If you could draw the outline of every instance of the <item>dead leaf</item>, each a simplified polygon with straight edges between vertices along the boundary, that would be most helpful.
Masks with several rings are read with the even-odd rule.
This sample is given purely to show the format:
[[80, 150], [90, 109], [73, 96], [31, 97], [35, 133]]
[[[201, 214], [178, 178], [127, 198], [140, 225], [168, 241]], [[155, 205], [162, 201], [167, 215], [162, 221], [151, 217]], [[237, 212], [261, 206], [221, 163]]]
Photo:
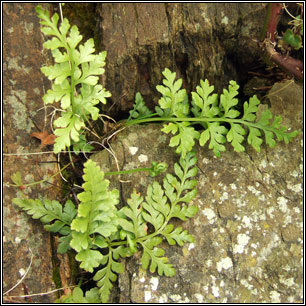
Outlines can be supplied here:
[[50, 145], [54, 144], [56, 136], [57, 135], [52, 134], [48, 134], [47, 130], [42, 132], [34, 132], [29, 136], [37, 138], [41, 140], [41, 144], [40, 147], [42, 148], [46, 146], [46, 145]]

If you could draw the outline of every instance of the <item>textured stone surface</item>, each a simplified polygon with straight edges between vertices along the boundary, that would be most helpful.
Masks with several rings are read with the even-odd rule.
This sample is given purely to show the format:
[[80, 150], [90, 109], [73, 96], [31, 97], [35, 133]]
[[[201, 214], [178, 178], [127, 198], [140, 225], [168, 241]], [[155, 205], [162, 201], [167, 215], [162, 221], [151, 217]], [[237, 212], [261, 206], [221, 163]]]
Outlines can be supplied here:
[[[275, 113], [283, 116], [286, 125], [302, 131], [288, 146], [279, 142], [273, 150], [263, 145], [261, 153], [257, 153], [247, 145], [246, 153], [235, 153], [230, 145], [220, 158], [216, 158], [207, 148], [196, 147], [198, 160], [198, 195], [194, 202], [201, 209], [194, 218], [186, 222], [177, 222], [195, 236], [195, 242], [181, 247], [164, 245], [169, 260], [177, 270], [177, 275], [171, 278], [161, 277], [140, 268], [139, 255], [125, 261], [126, 271], [119, 277], [120, 302], [151, 303], [177, 302], [194, 303], [230, 303], [290, 303], [303, 301], [303, 146], [302, 138], [303, 104], [302, 88], [290, 81], [275, 85], [270, 93], [271, 108]], [[168, 145], [169, 138], [160, 131], [161, 126], [152, 124], [145, 126], [134, 126], [118, 134], [110, 146], [117, 157], [120, 170], [124, 170], [142, 166], [150, 166], [151, 161], [165, 161], [169, 163], [169, 171], [172, 172], [174, 162], [179, 158]], [[147, 185], [154, 180], [144, 173], [121, 176], [121, 182], [112, 177], [112, 186], [121, 190], [121, 201], [125, 203], [134, 187], [144, 195]], [[116, 170], [114, 159], [106, 150], [92, 157], [104, 171]]]
[[[35, 3], [4, 3], [3, 8], [3, 141], [3, 153], [12, 155], [4, 155], [3, 166], [3, 179], [4, 183], [3, 192], [3, 291], [5, 292], [17, 284], [30, 266], [29, 270], [22, 283], [7, 295], [12, 296], [47, 292], [55, 288], [52, 278], [52, 256], [50, 235], [45, 231], [39, 221], [35, 221], [19, 210], [12, 202], [13, 198], [22, 196], [22, 192], [18, 188], [10, 187], [6, 183], [12, 183], [10, 176], [19, 170], [24, 184], [46, 178], [57, 172], [55, 158], [52, 154], [34, 155], [13, 155], [21, 153], [42, 151], [39, 146], [39, 141], [30, 137], [31, 132], [37, 132], [34, 121], [41, 130], [50, 128], [45, 125], [44, 109], [38, 111], [43, 105], [41, 98], [48, 83], [42, 76], [40, 68], [45, 59], [42, 53], [43, 38], [39, 31], [40, 27], [35, 11]], [[24, 191], [26, 195], [32, 198], [41, 198], [45, 196], [55, 199], [59, 190], [46, 183], [29, 186]], [[4, 295], [4, 301], [33, 302], [40, 303], [53, 301], [55, 297], [54, 293], [25, 299], [8, 298]], [[57, 184], [58, 180], [54, 178], [51, 182]], [[44, 148], [45, 152], [51, 148]]]
[[[176, 72], [183, 79], [184, 85], [189, 91], [195, 89], [201, 79], [208, 78], [211, 83], [215, 85], [217, 90], [222, 90], [229, 80], [235, 80], [242, 85], [248, 75], [248, 68], [258, 65], [259, 49], [254, 40], [258, 39], [263, 26], [266, 10], [266, 3], [105, 3], [97, 5], [98, 23], [98, 30], [101, 43], [100, 49], [108, 51], [105, 79], [105, 87], [112, 92], [112, 110], [114, 115], [118, 115], [118, 111], [126, 112], [131, 109], [137, 91], [141, 92], [147, 101], [153, 105], [157, 94], [155, 86], [161, 82], [162, 76], [161, 72], [166, 68]], [[109, 106], [106, 106], [105, 110], [109, 110]]]

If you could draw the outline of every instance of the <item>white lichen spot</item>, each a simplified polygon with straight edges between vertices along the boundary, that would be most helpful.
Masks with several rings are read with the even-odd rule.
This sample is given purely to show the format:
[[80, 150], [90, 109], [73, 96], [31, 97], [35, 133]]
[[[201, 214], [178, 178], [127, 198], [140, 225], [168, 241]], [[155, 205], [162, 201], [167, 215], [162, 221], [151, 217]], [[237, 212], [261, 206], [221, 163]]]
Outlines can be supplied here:
[[284, 213], [288, 212], [288, 208], [287, 204], [288, 200], [281, 196], [282, 197], [278, 197], [277, 200], [278, 206], [279, 204], [279, 209]]
[[300, 184], [296, 184], [294, 185], [290, 182], [287, 183], [287, 187], [290, 191], [291, 190], [296, 193], [302, 192], [302, 185]]
[[209, 159], [207, 158], [203, 158], [202, 163], [204, 164], [208, 164], [209, 163]]
[[299, 174], [298, 173], [296, 170], [293, 171], [289, 174], [294, 177], [298, 177]]
[[219, 297], [219, 288], [215, 286], [212, 286], [212, 293], [215, 297]]
[[188, 247], [188, 251], [189, 251], [194, 248], [195, 248], [195, 247], [194, 243], [190, 243]]
[[266, 160], [262, 160], [260, 164], [258, 165], [262, 168], [266, 168], [267, 165]]
[[217, 269], [219, 273], [224, 269], [225, 270], [226, 270], [232, 267], [233, 265], [232, 261], [230, 257], [225, 257], [227, 258], [222, 258], [217, 264]]
[[228, 193], [226, 192], [224, 192], [220, 198], [220, 201], [224, 202], [223, 201], [228, 199]]
[[243, 279], [239, 282], [244, 286], [244, 287], [250, 290], [253, 288], [253, 285], [249, 284], [247, 280]]
[[249, 191], [250, 191], [257, 196], [258, 196], [262, 193], [260, 191], [256, 189], [252, 186], [249, 186], [247, 187]]
[[261, 201], [265, 201], [266, 200], [265, 195], [261, 194], [263, 195], [259, 196], [259, 200]]
[[157, 288], [159, 283], [159, 279], [157, 277], [153, 277], [150, 279], [151, 289], [154, 291], [156, 291]]
[[233, 249], [234, 253], [237, 253], [242, 254], [244, 250], [244, 247], [247, 245], [250, 238], [250, 237], [245, 234], [238, 234], [237, 239], [238, 244], [235, 245]]
[[215, 172], [214, 171], [213, 176], [217, 176], [217, 174], [219, 173]]
[[209, 267], [212, 265], [212, 260], [208, 259], [207, 261], [206, 259], [206, 266]]
[[270, 296], [272, 304], [273, 303], [279, 303], [281, 302], [280, 298], [280, 294], [276, 291], [274, 291], [274, 290], [270, 292]]
[[174, 288], [177, 288], [178, 286], [177, 282], [175, 285], [174, 283]]
[[15, 238], [15, 243], [18, 244], [21, 242], [21, 239], [18, 237]]
[[196, 298], [198, 303], [203, 303], [204, 299], [203, 295], [199, 293], [195, 293], [195, 298]]
[[301, 211], [300, 210], [298, 207], [294, 207], [293, 209], [295, 213], [300, 214]]
[[145, 278], [143, 277], [139, 279], [139, 282], [144, 283], [145, 282]]
[[145, 302], [146, 302], [150, 300], [152, 296], [150, 291], [146, 291], [144, 292], [144, 296]]
[[137, 153], [138, 149], [137, 147], [129, 147], [129, 151], [131, 155], [135, 155]]
[[289, 287], [294, 285], [295, 284], [294, 279], [293, 277], [286, 279], [285, 279], [281, 276], [279, 280], [280, 280], [280, 282]]
[[25, 269], [21, 268], [20, 270], [19, 268], [19, 273], [21, 277], [24, 276], [25, 272], [26, 272]]
[[170, 297], [173, 301], [178, 302], [181, 300], [181, 296], [176, 294], [174, 295], [170, 295]]
[[251, 228], [251, 221], [249, 217], [245, 216], [244, 216], [242, 220], [242, 224], [243, 223], [245, 227], [250, 228]]
[[274, 213], [273, 215], [274, 209], [274, 207], [272, 206], [270, 207], [266, 210], [268, 215], [269, 215], [270, 218], [274, 218]]
[[229, 20], [227, 16], [224, 16], [221, 21], [222, 24], [228, 25], [228, 20]]
[[167, 295], [165, 294], [161, 295], [161, 297], [159, 299], [159, 303], [167, 303], [168, 301]]
[[235, 183], [231, 183], [233, 184], [230, 184], [231, 189], [233, 190], [237, 190], [237, 187]]
[[148, 160], [148, 156], [143, 154], [141, 154], [140, 156], [139, 154], [138, 160], [142, 163], [149, 161]]
[[213, 220], [215, 217], [216, 216], [214, 211], [210, 208], [205, 208], [202, 212], [207, 218], [210, 224], [211, 224], [215, 221]]

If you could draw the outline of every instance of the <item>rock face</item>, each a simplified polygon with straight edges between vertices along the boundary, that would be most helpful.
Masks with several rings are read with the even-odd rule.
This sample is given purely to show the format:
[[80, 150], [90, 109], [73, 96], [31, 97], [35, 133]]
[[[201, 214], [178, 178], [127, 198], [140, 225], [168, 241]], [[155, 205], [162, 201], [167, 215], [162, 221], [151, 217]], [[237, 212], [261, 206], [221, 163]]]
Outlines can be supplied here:
[[[141, 93], [149, 103], [153, 105], [157, 94], [155, 86], [161, 82], [162, 76], [161, 72], [166, 68], [177, 72], [178, 76], [183, 79], [185, 88], [189, 91], [195, 89], [201, 79], [207, 78], [219, 92], [234, 78], [241, 86], [251, 66], [258, 65], [259, 49], [254, 40], [258, 39], [263, 26], [266, 13], [266, 4], [262, 3], [105, 3], [97, 5], [98, 23], [98, 31], [101, 44], [99, 49], [108, 51], [105, 79], [105, 86], [112, 94], [112, 114], [116, 115], [120, 112], [126, 112], [131, 109], [137, 90]], [[105, 110], [110, 110], [108, 105]]]
[[[32, 152], [37, 153], [47, 149], [41, 149], [38, 141], [30, 137], [31, 132], [39, 132], [33, 123], [35, 122], [39, 128], [48, 130], [49, 126], [44, 126], [46, 112], [42, 109], [43, 104], [42, 99], [44, 87], [46, 90], [49, 84], [42, 76], [40, 69], [45, 60], [42, 51], [43, 38], [39, 31], [40, 27], [35, 11], [35, 4], [29, 3], [4, 3], [3, 8], [3, 37], [4, 41], [3, 48], [3, 143], [4, 158], [3, 163], [4, 168], [3, 175], [4, 186], [3, 191], [3, 287], [4, 293], [14, 287], [27, 272], [22, 283], [3, 297], [5, 302], [28, 302], [45, 303], [54, 301], [54, 294], [36, 296], [29, 298], [11, 298], [7, 296], [16, 296], [46, 292], [56, 288], [52, 279], [53, 270], [52, 263], [52, 253], [50, 235], [45, 231], [39, 221], [35, 221], [19, 210], [12, 202], [13, 198], [22, 196], [22, 191], [14, 187], [9, 187], [8, 183], [12, 184], [11, 175], [19, 170], [24, 184], [41, 180], [50, 176], [57, 172], [56, 160], [53, 154], [23, 155], [23, 153]], [[47, 197], [55, 199], [59, 189], [53, 187], [49, 184], [43, 183], [28, 187], [23, 191], [29, 198], [38, 198]], [[52, 182], [58, 185], [58, 180], [54, 178]]]
[[[138, 258], [132, 258], [125, 261], [125, 271], [119, 278], [120, 295], [118, 299], [123, 303], [169, 303], [173, 302], [198, 303], [301, 303], [303, 299], [303, 167], [302, 117], [303, 101], [302, 88], [290, 81], [274, 85], [269, 95], [273, 113], [283, 116], [285, 124], [302, 132], [288, 145], [279, 142], [273, 150], [263, 145], [261, 153], [257, 153], [247, 145], [245, 153], [235, 153], [230, 145], [219, 159], [206, 148], [196, 146], [198, 173], [196, 177], [198, 181], [198, 197], [192, 202], [200, 207], [198, 214], [188, 221], [178, 223], [195, 237], [195, 242], [182, 247], [165, 245], [166, 255], [177, 270], [177, 276], [170, 278], [158, 276], [142, 269]], [[161, 124], [141, 126], [134, 126], [116, 135], [116, 139], [111, 144], [111, 148], [116, 156], [119, 169], [123, 170], [150, 165], [152, 161], [166, 161], [169, 165], [169, 171], [173, 173], [173, 164], [179, 158], [168, 145], [169, 137], [160, 131]], [[112, 177], [112, 186], [121, 190], [121, 201], [125, 203], [134, 188], [145, 195], [147, 185], [154, 180], [142, 173], [120, 176], [121, 182]], [[92, 156], [104, 171], [117, 171], [113, 156], [105, 151]]]

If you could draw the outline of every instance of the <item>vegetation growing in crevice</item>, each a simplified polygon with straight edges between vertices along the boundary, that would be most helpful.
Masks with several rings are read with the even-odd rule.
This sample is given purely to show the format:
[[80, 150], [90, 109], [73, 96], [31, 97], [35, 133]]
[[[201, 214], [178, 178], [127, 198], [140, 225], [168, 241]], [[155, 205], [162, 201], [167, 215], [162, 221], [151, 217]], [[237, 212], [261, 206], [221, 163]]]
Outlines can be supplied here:
[[[237, 110], [238, 101], [237, 97], [239, 86], [233, 80], [219, 97], [207, 80], [202, 80], [190, 97], [182, 86], [182, 79], [176, 80], [176, 74], [166, 68], [163, 72], [164, 77], [163, 84], [155, 87], [161, 95], [154, 113], [147, 107], [140, 93], [137, 93], [135, 104], [128, 119], [120, 122], [120, 126], [128, 127], [149, 122], [163, 122], [162, 132], [172, 135], [169, 145], [176, 148], [180, 161], [174, 165], [174, 174], [167, 172], [161, 184], [156, 181], [148, 186], [146, 195], [140, 195], [135, 188], [125, 206], [119, 209], [119, 190], [109, 190], [109, 182], [104, 176], [124, 173], [122, 171], [105, 173], [90, 159], [84, 165], [82, 191], [76, 195], [75, 203], [68, 198], [63, 205], [57, 200], [43, 199], [28, 199], [25, 195], [12, 201], [35, 219], [39, 219], [44, 225], [45, 230], [59, 235], [58, 253], [65, 253], [72, 249], [76, 252], [75, 258], [80, 264], [80, 268], [94, 274], [93, 279], [97, 286], [83, 293], [82, 288], [76, 287], [71, 294], [61, 297], [60, 302], [83, 303], [107, 302], [114, 283], [124, 270], [122, 259], [141, 251], [141, 264], [143, 268], [170, 277], [176, 274], [173, 263], [169, 263], [164, 251], [160, 246], [163, 239], [170, 245], [183, 245], [194, 240], [193, 236], [180, 226], [176, 227], [170, 222], [175, 218], [185, 221], [197, 214], [198, 206], [190, 204], [197, 196], [196, 182], [197, 162], [194, 146], [198, 140], [201, 147], [208, 146], [218, 158], [226, 149], [225, 142], [231, 143], [235, 152], [245, 152], [245, 139], [258, 153], [264, 141], [272, 149], [278, 140], [287, 143], [297, 135], [297, 131], [289, 132], [281, 124], [282, 117], [272, 115], [269, 110], [263, 112], [258, 117], [257, 112], [260, 102], [255, 95], [243, 103], [243, 110]], [[54, 80], [52, 87], [43, 98], [45, 104], [57, 102], [61, 103], [60, 116], [54, 121], [55, 135], [54, 154], [68, 150], [72, 164], [72, 153], [91, 150], [83, 134], [86, 128], [101, 115], [97, 106], [99, 102], [105, 103], [110, 94], [98, 82], [98, 76], [104, 72], [106, 52], [101, 52], [96, 56], [92, 38], [80, 45], [82, 38], [76, 26], [71, 27], [66, 18], [58, 27], [59, 16], [55, 14], [50, 18], [49, 14], [38, 6], [37, 12], [43, 26], [41, 31], [52, 38], [45, 43], [44, 47], [52, 50], [55, 65], [42, 67], [42, 71], [50, 80]], [[147, 171], [153, 177], [168, 169], [164, 163], [153, 162], [152, 167], [129, 170], [124, 172]], [[23, 186], [20, 173], [11, 177], [17, 187]]]

